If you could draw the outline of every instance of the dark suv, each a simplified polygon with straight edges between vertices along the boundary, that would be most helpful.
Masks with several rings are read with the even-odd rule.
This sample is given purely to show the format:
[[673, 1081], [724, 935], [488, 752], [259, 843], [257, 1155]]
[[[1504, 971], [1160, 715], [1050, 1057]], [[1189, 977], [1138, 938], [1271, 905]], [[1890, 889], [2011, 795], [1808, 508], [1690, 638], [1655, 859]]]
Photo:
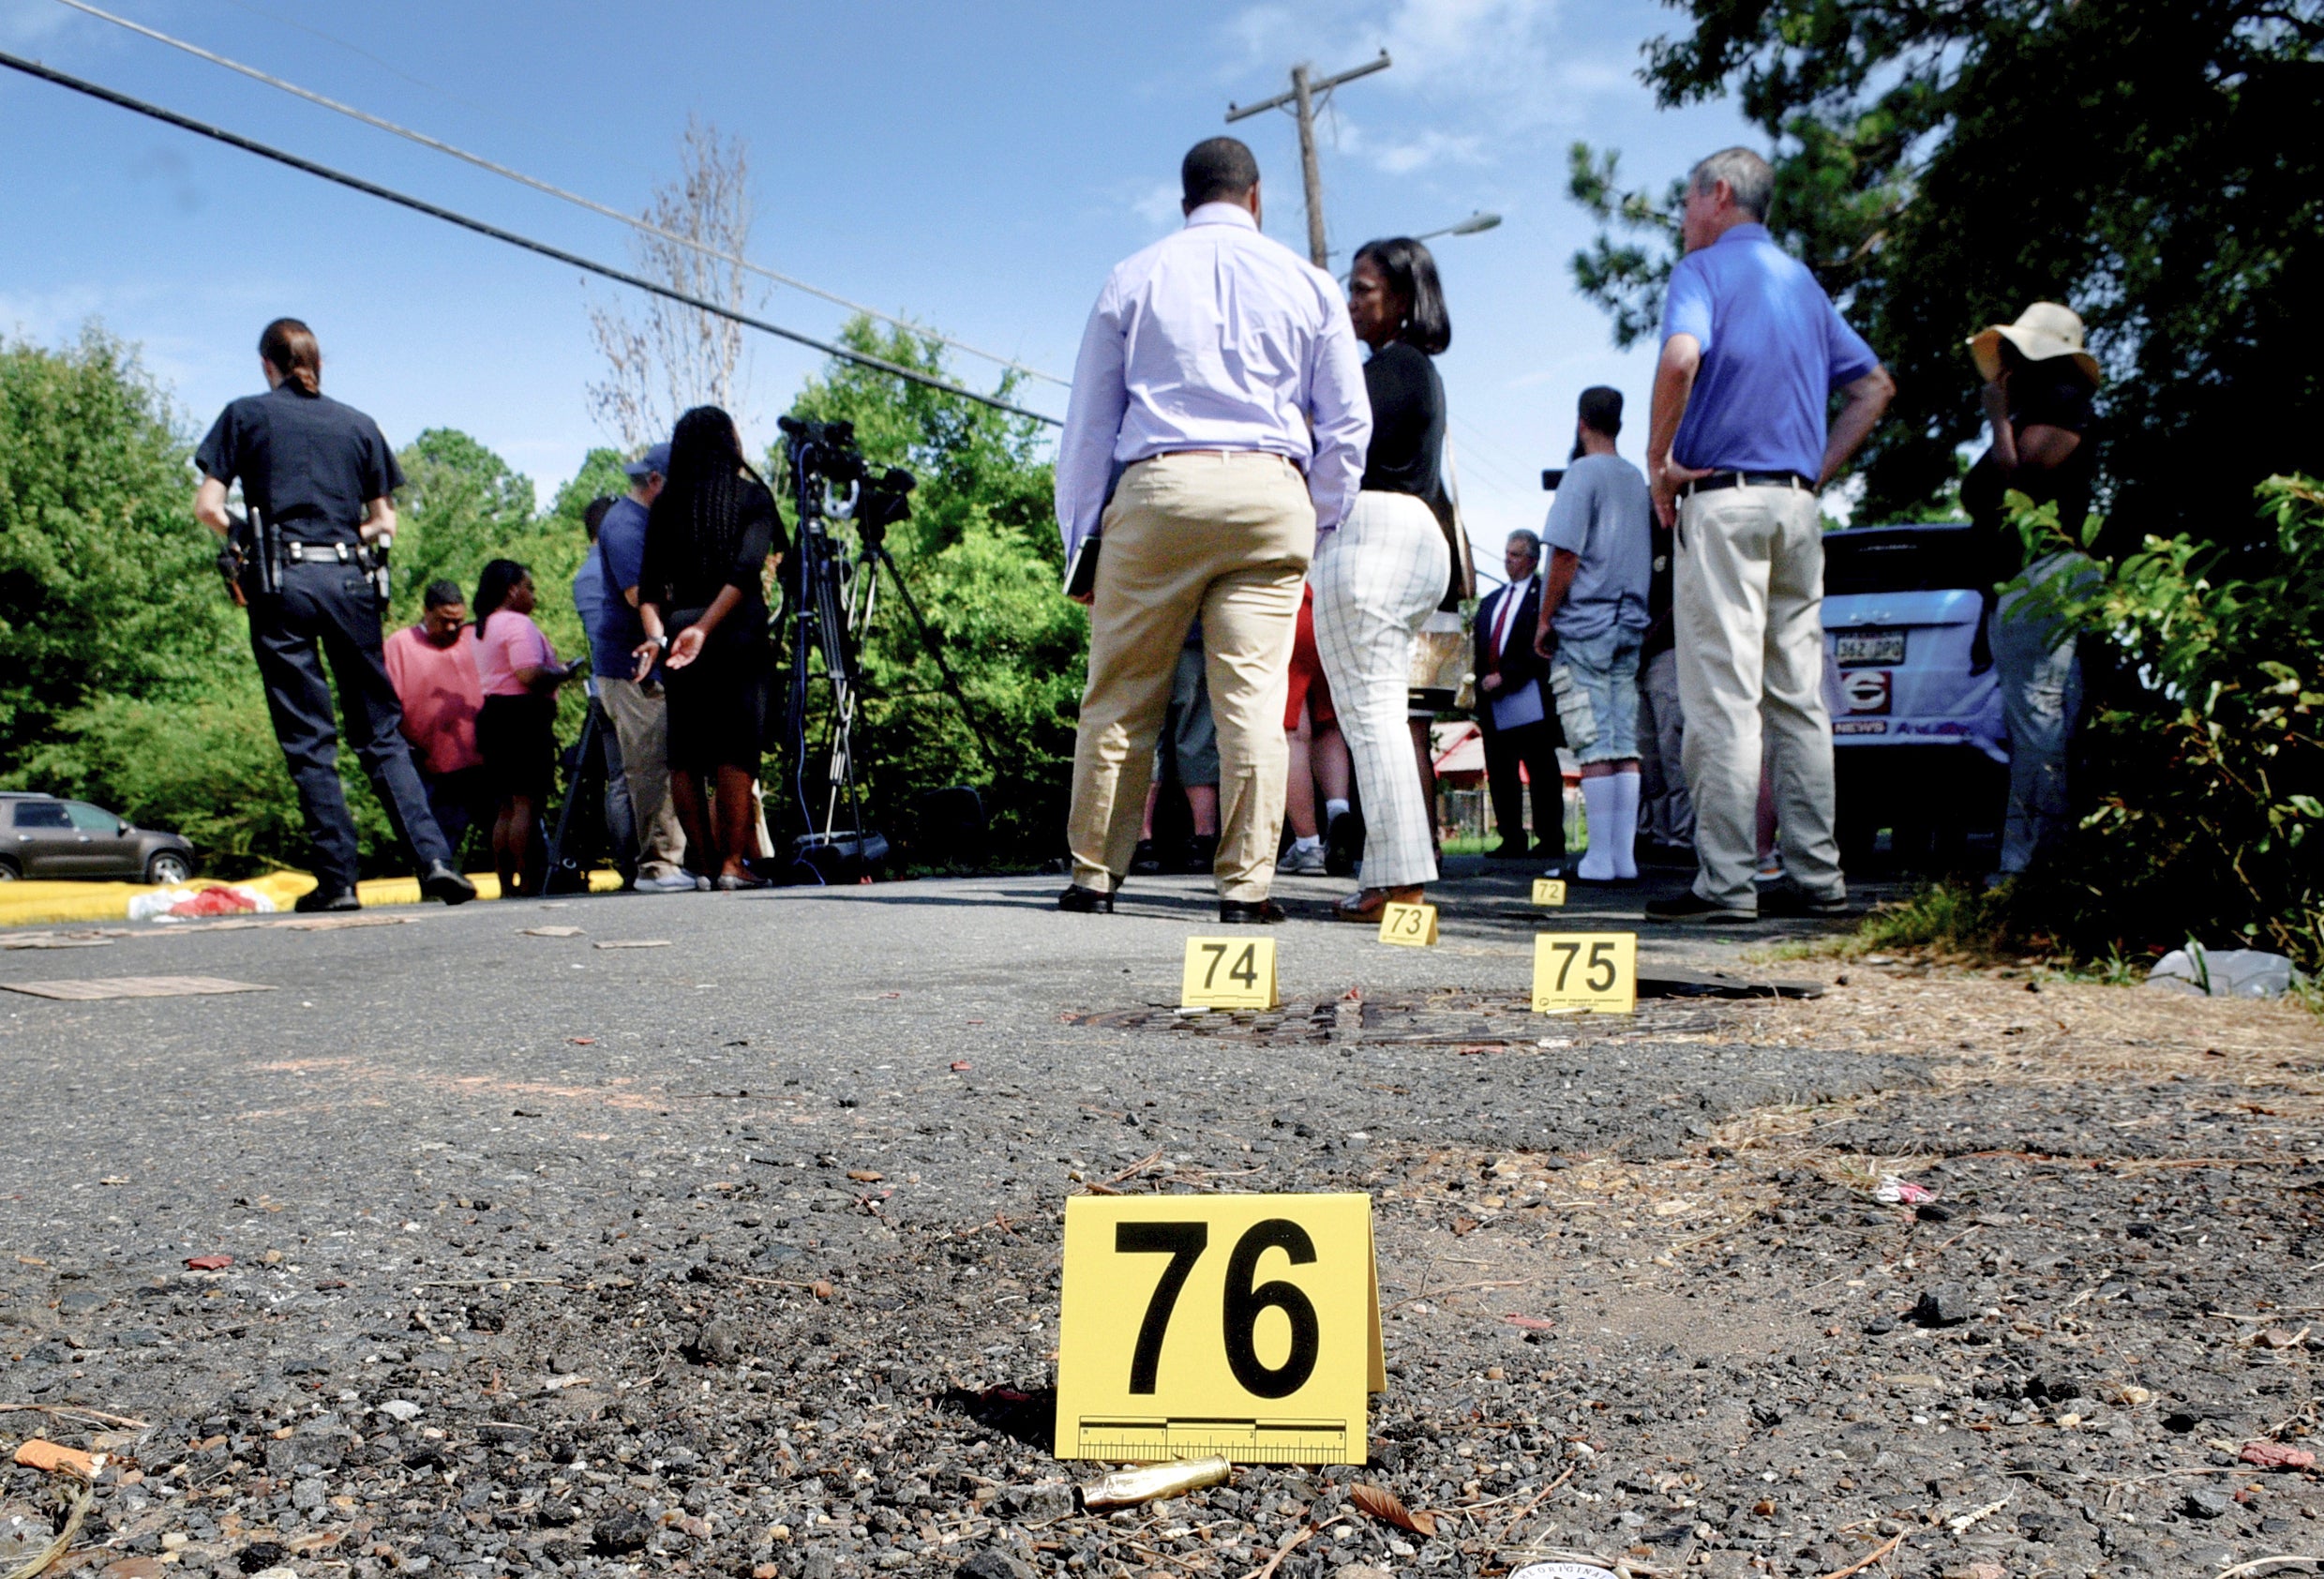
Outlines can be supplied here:
[[0, 792], [0, 880], [96, 879], [169, 884], [183, 881], [193, 874], [195, 860], [191, 845], [176, 834], [138, 829], [112, 813], [88, 804], [38, 793]]

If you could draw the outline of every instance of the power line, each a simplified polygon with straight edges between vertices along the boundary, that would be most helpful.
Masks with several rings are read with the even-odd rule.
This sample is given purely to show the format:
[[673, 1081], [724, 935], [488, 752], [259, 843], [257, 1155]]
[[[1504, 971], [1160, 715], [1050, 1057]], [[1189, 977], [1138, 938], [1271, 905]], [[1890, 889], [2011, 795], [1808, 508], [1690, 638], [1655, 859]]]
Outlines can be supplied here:
[[749, 271], [804, 293], [1045, 382], [1070, 388], [1071, 382], [996, 353], [987, 352], [939, 332], [848, 299], [733, 253], [727, 253], [590, 199], [244, 64], [80, 0], [59, 0], [60, 4], [161, 43], [364, 124], [390, 133], [658, 238]]
[[829, 355], [1045, 425], [1061, 428], [1062, 421], [897, 364], [817, 338], [507, 230], [13, 54], [0, 52], [0, 65], [66, 88], [561, 263], [813, 349]]

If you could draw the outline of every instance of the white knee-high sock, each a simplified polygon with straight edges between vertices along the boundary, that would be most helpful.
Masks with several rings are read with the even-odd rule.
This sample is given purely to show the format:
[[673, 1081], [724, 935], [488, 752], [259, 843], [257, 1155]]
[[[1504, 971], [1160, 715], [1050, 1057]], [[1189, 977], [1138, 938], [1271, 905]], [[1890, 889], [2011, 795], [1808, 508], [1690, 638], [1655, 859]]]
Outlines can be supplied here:
[[1614, 820], [1610, 835], [1616, 877], [1625, 880], [1635, 880], [1639, 874], [1635, 857], [1635, 845], [1642, 783], [1640, 772], [1631, 771], [1613, 774], [1607, 782], [1614, 787]]
[[1619, 819], [1617, 779], [1612, 775], [1582, 777], [1581, 785], [1586, 813], [1588, 838], [1587, 850], [1576, 868], [1576, 876], [1586, 880], [1612, 880], [1619, 875], [1615, 854], [1614, 829]]

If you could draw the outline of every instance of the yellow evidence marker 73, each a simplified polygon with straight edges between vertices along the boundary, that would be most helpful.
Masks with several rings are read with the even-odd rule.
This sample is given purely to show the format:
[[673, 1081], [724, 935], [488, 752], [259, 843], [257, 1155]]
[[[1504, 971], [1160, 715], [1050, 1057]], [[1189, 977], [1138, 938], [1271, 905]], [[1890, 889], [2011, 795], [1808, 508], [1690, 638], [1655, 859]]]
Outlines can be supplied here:
[[1074, 1197], [1066, 1203], [1056, 1426], [1057, 1456], [1142, 1463], [1220, 1454], [1238, 1463], [1361, 1464], [1368, 1457], [1367, 1393], [1385, 1388], [1369, 1196], [1351, 1194]]
[[1636, 1012], [1636, 933], [1537, 934], [1532, 1004], [1534, 1012], [1554, 1014], [1592, 1012], [1624, 1014]]
[[1186, 1007], [1267, 1009], [1279, 1006], [1275, 940], [1244, 936], [1226, 938], [1191, 938], [1187, 940], [1180, 1001]]
[[1437, 907], [1426, 904], [1406, 904], [1391, 902], [1385, 905], [1378, 938], [1381, 942], [1411, 946], [1432, 946], [1438, 941]]

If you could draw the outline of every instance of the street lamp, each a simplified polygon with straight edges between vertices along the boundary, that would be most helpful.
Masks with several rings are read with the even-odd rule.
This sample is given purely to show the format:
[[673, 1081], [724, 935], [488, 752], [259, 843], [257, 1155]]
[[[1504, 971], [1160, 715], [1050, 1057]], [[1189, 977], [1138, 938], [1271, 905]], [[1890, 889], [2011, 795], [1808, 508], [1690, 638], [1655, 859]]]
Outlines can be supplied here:
[[1502, 217], [1494, 213], [1479, 211], [1466, 218], [1447, 227], [1425, 233], [1412, 239], [1425, 240], [1446, 235], [1464, 235], [1477, 233], [1494, 229], [1502, 223]]
[[[1480, 211], [1453, 225], [1424, 233], [1409, 239], [1422, 241], [1447, 235], [1464, 235], [1477, 233], [1494, 229], [1502, 223], [1502, 218], [1497, 214]], [[1336, 277], [1343, 285], [1349, 278], [1349, 271], [1343, 271]]]

